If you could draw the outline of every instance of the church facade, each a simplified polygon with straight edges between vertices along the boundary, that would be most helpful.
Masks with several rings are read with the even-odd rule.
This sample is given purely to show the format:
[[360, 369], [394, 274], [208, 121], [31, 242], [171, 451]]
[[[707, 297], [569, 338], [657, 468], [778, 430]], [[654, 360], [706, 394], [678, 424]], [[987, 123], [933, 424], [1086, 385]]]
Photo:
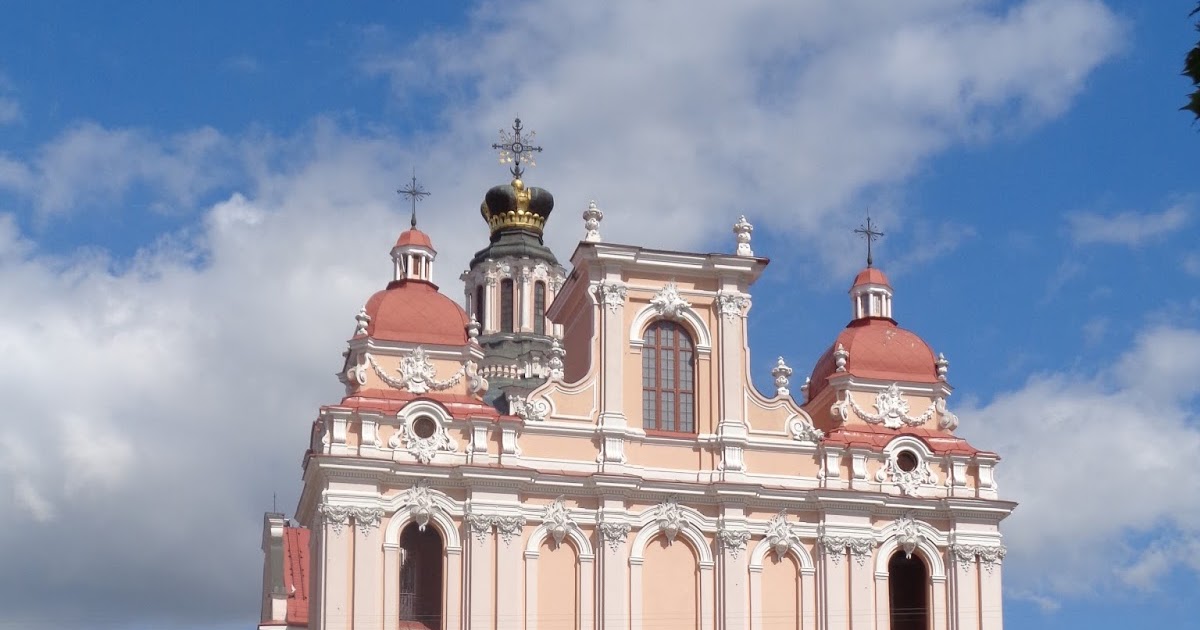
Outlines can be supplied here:
[[433, 285], [436, 251], [430, 237], [412, 225], [392, 248], [392, 279], [358, 313], [340, 374], [346, 395], [319, 410], [303, 460], [303, 491], [292, 523], [280, 514], [266, 514], [261, 627], [340, 629], [805, 629], [1001, 629], [1002, 521], [1016, 505], [999, 498], [994, 473], [999, 458], [956, 437], [946, 359], [893, 319], [893, 289], [884, 273], [870, 265], [851, 282], [849, 321], [803, 379], [781, 359], [772, 371], [774, 390], [760, 393], [751, 382], [747, 326], [754, 284], [769, 264], [752, 252], [752, 226], [743, 218], [733, 225], [732, 253], [677, 253], [603, 241], [596, 205], [585, 209], [582, 238], [565, 268], [541, 241], [554, 202], [548, 191], [524, 185], [520, 164], [527, 151], [517, 126], [509, 155], [516, 162], [511, 183], [488, 190], [481, 209], [492, 235], [462, 275], [465, 309]]

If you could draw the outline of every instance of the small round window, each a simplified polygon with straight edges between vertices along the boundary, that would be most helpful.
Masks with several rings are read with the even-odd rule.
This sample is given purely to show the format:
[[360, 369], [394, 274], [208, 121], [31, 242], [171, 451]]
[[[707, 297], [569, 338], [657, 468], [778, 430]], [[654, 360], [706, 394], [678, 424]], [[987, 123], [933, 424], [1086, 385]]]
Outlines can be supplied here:
[[413, 420], [412, 425], [412, 431], [418, 437], [424, 439], [431, 438], [436, 433], [438, 426], [435, 420], [428, 416], [421, 416]]
[[916, 469], [919, 461], [915, 453], [909, 450], [900, 450], [896, 456], [896, 464], [899, 469], [904, 472], [910, 472]]

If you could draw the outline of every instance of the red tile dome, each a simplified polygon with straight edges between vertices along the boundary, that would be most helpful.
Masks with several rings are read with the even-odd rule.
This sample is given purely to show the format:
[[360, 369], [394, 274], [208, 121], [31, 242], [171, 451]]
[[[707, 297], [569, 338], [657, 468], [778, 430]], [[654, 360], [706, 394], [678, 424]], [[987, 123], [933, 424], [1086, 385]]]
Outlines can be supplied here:
[[365, 307], [366, 313], [370, 318], [366, 333], [375, 340], [462, 346], [468, 343], [466, 328], [469, 322], [467, 314], [456, 302], [439, 292], [436, 286], [427, 282], [401, 280], [390, 283], [387, 289], [375, 293], [368, 301]]
[[420, 246], [433, 250], [429, 236], [414, 227], [401, 233], [395, 245], [396, 247], [411, 246]]
[[855, 278], [852, 286], [856, 286], [866, 284], [875, 284], [884, 285], [889, 287], [891, 286], [885, 274], [879, 269], [872, 267], [868, 267], [861, 270]]
[[826, 387], [828, 378], [836, 372], [836, 361], [833, 355], [839, 344], [849, 353], [845, 371], [860, 378], [905, 382], [934, 383], [938, 381], [934, 353], [928, 344], [914, 333], [900, 327], [889, 318], [863, 318], [854, 320], [840, 333], [835, 341], [817, 362], [812, 372], [809, 393], [810, 400]]

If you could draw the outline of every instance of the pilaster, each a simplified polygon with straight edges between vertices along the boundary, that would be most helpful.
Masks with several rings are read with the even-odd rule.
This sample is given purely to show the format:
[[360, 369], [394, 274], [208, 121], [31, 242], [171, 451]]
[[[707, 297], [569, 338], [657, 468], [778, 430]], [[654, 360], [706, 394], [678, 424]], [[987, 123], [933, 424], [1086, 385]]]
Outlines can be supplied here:
[[382, 630], [384, 617], [382, 585], [384, 580], [382, 547], [383, 533], [380, 525], [382, 510], [375, 508], [354, 508], [355, 525], [342, 534], [354, 538], [353, 597], [354, 630]]
[[632, 526], [621, 517], [613, 517], [606, 514], [623, 513], [625, 505], [619, 500], [609, 498], [602, 501], [597, 536], [598, 621], [598, 630], [625, 630], [629, 625], [629, 591], [628, 564], [629, 560], [628, 537]]
[[494, 630], [494, 595], [493, 588], [496, 581], [495, 564], [495, 540], [490, 516], [468, 512], [466, 518], [465, 539], [467, 570], [466, 582], [468, 591], [464, 595], [464, 608], [467, 622], [464, 626], [471, 630]]

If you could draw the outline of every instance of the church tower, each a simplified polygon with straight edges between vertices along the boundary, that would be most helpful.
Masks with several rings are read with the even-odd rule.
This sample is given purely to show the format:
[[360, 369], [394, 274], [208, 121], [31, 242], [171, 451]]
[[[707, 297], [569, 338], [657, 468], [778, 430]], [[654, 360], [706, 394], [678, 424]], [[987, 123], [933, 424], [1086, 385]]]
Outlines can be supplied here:
[[551, 322], [546, 313], [565, 280], [565, 270], [543, 241], [543, 230], [554, 205], [552, 194], [542, 188], [526, 186], [522, 178], [525, 165], [533, 165], [532, 154], [541, 151], [541, 147], [531, 145], [533, 134], [526, 136], [519, 117], [509, 132], [501, 131], [501, 142], [492, 146], [500, 151], [501, 163], [512, 163], [510, 183], [493, 187], [486, 194], [479, 210], [490, 229], [489, 244], [475, 254], [461, 278], [464, 282], [467, 309], [480, 328], [479, 344], [485, 350], [480, 372], [492, 383], [487, 400], [503, 412], [509, 410], [506, 394], [519, 396], [545, 382], [553, 365], [562, 362], [562, 349], [556, 340], [562, 336], [562, 327]]

